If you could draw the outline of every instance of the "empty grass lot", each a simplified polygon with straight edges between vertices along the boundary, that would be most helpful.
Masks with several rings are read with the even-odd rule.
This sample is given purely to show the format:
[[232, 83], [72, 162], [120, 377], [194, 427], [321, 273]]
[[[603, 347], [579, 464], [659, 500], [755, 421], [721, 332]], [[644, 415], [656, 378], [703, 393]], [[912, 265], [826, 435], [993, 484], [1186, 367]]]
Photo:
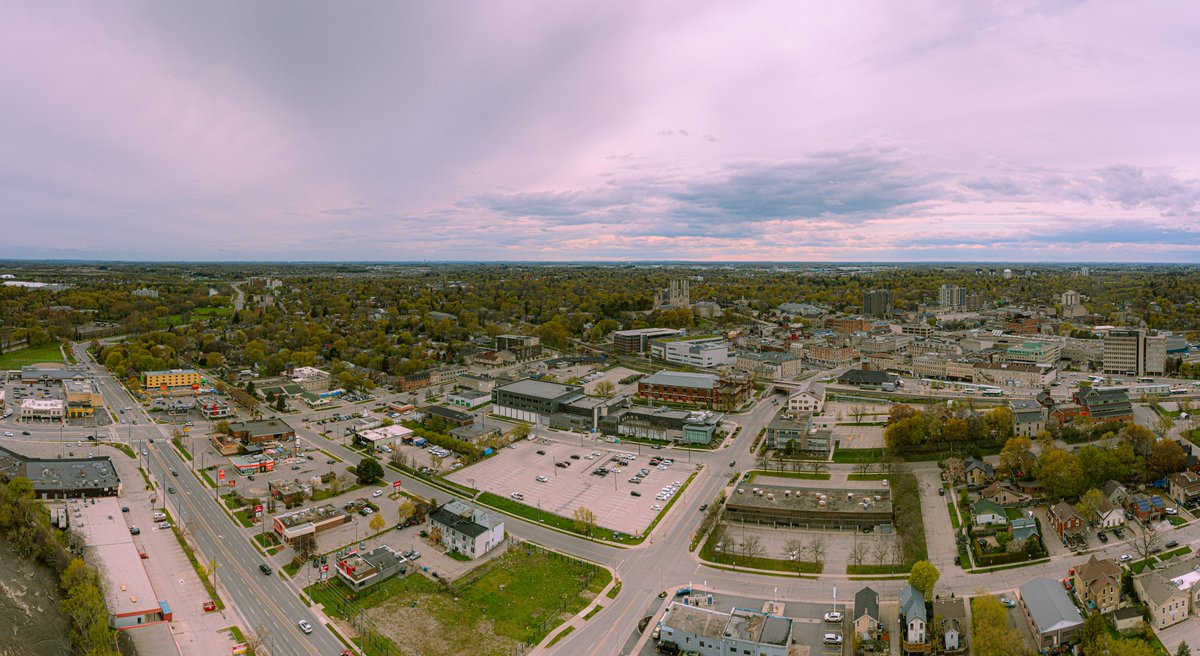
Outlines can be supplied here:
[[13, 370], [30, 365], [47, 362], [62, 363], [62, 355], [57, 343], [34, 347], [29, 347], [5, 353], [0, 354], [0, 369]]
[[[535, 547], [513, 546], [506, 554], [452, 585], [446, 586], [418, 574], [385, 582], [358, 601], [379, 630], [398, 646], [425, 654], [508, 656], [518, 643], [536, 644], [565, 620], [583, 609], [612, 578], [609, 572], [572, 558], [541, 552]], [[328, 587], [312, 586], [309, 590], [314, 601], [325, 605], [325, 612], [340, 617], [346, 612], [339, 607], [338, 599], [349, 591], [339, 582]], [[422, 627], [421, 631], [409, 630], [414, 626]]]

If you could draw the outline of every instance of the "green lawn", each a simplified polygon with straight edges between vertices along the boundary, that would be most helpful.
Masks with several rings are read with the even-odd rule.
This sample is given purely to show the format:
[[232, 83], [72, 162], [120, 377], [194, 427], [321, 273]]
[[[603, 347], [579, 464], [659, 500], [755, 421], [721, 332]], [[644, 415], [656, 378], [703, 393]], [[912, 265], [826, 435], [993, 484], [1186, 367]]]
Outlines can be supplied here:
[[63, 363], [62, 355], [58, 344], [54, 343], [35, 347], [28, 347], [5, 353], [0, 354], [0, 369], [9, 370], [19, 369], [24, 366], [47, 362]]
[[850, 464], [859, 463], [873, 463], [883, 461], [885, 451], [881, 448], [864, 448], [860, 449], [850, 448], [838, 448], [833, 455], [833, 462]]
[[754, 470], [750, 472], [750, 482], [761, 476], [768, 477], [815, 480], [830, 480], [831, 474], [827, 472], [817, 472], [819, 473], [786, 471]]
[[848, 475], [848, 480], [857, 481], [872, 481], [887, 480], [889, 477], [885, 474], [866, 474], [852, 473]]
[[957, 512], [956, 512], [952, 502], [948, 502], [947, 507], [949, 512], [952, 525], [955, 530], [959, 529], [961, 525]]
[[[418, 574], [391, 580], [371, 589], [358, 602], [380, 630], [394, 640], [402, 636], [407, 644], [423, 653], [468, 653], [495, 656], [510, 654], [515, 643], [537, 644], [566, 618], [580, 612], [611, 579], [609, 571], [567, 556], [542, 552], [535, 546], [514, 546], [504, 555], [448, 587]], [[326, 613], [341, 617], [354, 610], [339, 603], [351, 591], [336, 578], [332, 584], [316, 584], [307, 589], [313, 600], [324, 605]], [[419, 635], [406, 630], [414, 624], [423, 627]]]

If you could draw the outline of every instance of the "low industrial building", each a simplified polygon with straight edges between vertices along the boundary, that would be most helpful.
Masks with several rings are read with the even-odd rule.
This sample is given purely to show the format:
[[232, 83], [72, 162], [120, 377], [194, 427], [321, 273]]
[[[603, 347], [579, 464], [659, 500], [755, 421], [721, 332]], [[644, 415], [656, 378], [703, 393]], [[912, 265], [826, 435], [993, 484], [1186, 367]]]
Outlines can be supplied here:
[[871, 390], [885, 390], [892, 391], [897, 387], [900, 381], [898, 376], [882, 371], [871, 371], [859, 369], [851, 369], [842, 374], [837, 380], [838, 384], [848, 385]]
[[18, 419], [23, 422], [34, 423], [63, 422], [65, 415], [65, 403], [60, 399], [41, 399], [27, 398], [22, 400]]
[[400, 425], [391, 425], [355, 432], [355, 441], [361, 444], [372, 446], [375, 450], [383, 446], [394, 446], [403, 442], [405, 438], [410, 438], [413, 434], [413, 430]]
[[242, 422], [229, 423], [230, 435], [235, 439], [245, 443], [283, 442], [295, 439], [295, 432], [288, 424], [281, 419], [271, 419]]
[[1021, 610], [1030, 626], [1034, 641], [1040, 651], [1044, 651], [1074, 642], [1078, 631], [1082, 628], [1084, 621], [1077, 607], [1073, 604], [1059, 581], [1039, 577], [1031, 580], [1020, 586], [1018, 590]]
[[710, 411], [691, 411], [661, 407], [632, 406], [611, 413], [599, 424], [602, 431], [609, 434], [643, 439], [667, 441], [689, 444], [710, 444], [724, 415]]
[[352, 517], [341, 509], [329, 504], [313, 508], [305, 508], [276, 516], [273, 520], [273, 527], [278, 536], [285, 542], [289, 542], [294, 539], [306, 535], [314, 535], [324, 531], [350, 522]]
[[793, 620], [753, 610], [735, 608], [729, 613], [674, 602], [669, 606], [661, 622], [659, 644], [672, 643], [685, 653], [697, 653], [703, 656], [727, 656], [731, 654], [751, 654], [755, 656], [787, 656], [797, 653], [792, 649]]
[[47, 459], [28, 457], [5, 448], [0, 448], [0, 475], [9, 480], [15, 477], [23, 477], [30, 480], [36, 497], [40, 499], [57, 499], [118, 496], [121, 491], [121, 481], [109, 456], [87, 458]]
[[585, 395], [582, 386], [554, 383], [528, 378], [495, 387], [492, 392], [493, 414], [539, 425], [548, 425], [555, 428], [584, 428], [590, 430], [598, 430], [601, 422], [613, 409], [623, 407], [628, 402], [623, 398], [606, 399]]
[[729, 344], [724, 337], [704, 336], [689, 336], [687, 337], [672, 337], [652, 340], [650, 344], [651, 357], [675, 364], [708, 369], [733, 364], [737, 361], [729, 352]]
[[383, 582], [398, 574], [407, 574], [406, 560], [403, 555], [386, 545], [382, 545], [369, 552], [357, 553], [337, 562], [337, 576], [353, 590], [362, 590]]
[[758, 485], [740, 484], [727, 502], [724, 517], [727, 521], [761, 525], [809, 528], [854, 529], [891, 527], [893, 520], [893, 509], [890, 489], [885, 487], [874, 489], [846, 489], [827, 487], [807, 487], [786, 485]]
[[479, 424], [471, 424], [471, 425], [456, 427], [450, 431], [450, 435], [455, 438], [471, 444], [480, 444], [491, 438], [502, 436], [502, 431], [498, 428], [484, 426]]
[[447, 400], [450, 404], [471, 409], [475, 409], [483, 406], [490, 402], [492, 396], [489, 392], [484, 392], [472, 389], [461, 389], [448, 393]]
[[96, 567], [104, 584], [109, 627], [123, 629], [172, 619], [169, 605], [157, 597], [143, 564], [139, 548], [134, 542], [118, 499], [97, 499], [94, 504], [74, 500], [68, 503], [74, 527], [81, 535], [85, 544], [85, 560]]
[[458, 501], [451, 501], [432, 511], [429, 516], [431, 533], [434, 529], [440, 530], [442, 543], [450, 550], [456, 551], [472, 559], [480, 557], [502, 542], [505, 536], [504, 521], [500, 516], [485, 512], [474, 506]]
[[60, 363], [41, 363], [21, 367], [21, 382], [26, 385], [37, 384], [60, 383], [66, 380], [82, 380], [91, 378], [91, 373], [87, 367], [82, 365], [64, 365]]

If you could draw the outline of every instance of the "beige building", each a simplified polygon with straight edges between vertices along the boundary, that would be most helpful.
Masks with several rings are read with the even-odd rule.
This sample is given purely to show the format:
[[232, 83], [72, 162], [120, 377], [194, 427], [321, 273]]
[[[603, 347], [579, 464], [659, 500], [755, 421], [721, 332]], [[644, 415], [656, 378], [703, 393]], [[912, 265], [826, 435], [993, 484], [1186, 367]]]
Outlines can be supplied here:
[[62, 400], [54, 399], [27, 399], [22, 400], [19, 416], [19, 420], [23, 422], [54, 422], [63, 420], [65, 413], [65, 405]]
[[1121, 575], [1121, 567], [1111, 559], [1100, 560], [1093, 554], [1086, 563], [1075, 568], [1073, 577], [1076, 597], [1089, 609], [1093, 609], [1103, 614], [1107, 614], [1117, 609], [1120, 601]]
[[103, 398], [91, 380], [79, 380], [69, 379], [63, 381], [66, 399], [66, 412], [68, 417], [94, 417], [96, 409], [103, 407]]
[[1142, 375], [1144, 371], [1144, 333], [1140, 330], [1111, 330], [1103, 337], [1103, 370], [1108, 373]]
[[1196, 606], [1196, 596], [1200, 594], [1200, 586], [1196, 585], [1200, 580], [1200, 558], [1195, 557], [1175, 562], [1156, 570], [1150, 570], [1133, 578], [1133, 585], [1139, 599], [1147, 606], [1152, 627], [1157, 630], [1180, 623], [1188, 619]]
[[1044, 388], [1057, 379], [1057, 371], [1053, 366], [1012, 363], [992, 363], [982, 362], [974, 364], [972, 381], [977, 384], [1004, 385], [1019, 387], [1033, 387]]

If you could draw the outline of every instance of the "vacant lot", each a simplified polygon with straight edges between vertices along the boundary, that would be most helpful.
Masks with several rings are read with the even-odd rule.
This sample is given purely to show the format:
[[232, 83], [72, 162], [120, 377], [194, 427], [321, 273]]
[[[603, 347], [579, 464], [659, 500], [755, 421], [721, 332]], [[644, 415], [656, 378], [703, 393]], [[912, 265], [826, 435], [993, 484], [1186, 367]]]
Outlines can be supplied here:
[[[564, 619], [580, 611], [610, 579], [609, 571], [554, 554], [514, 545], [506, 554], [462, 579], [462, 583], [448, 587], [416, 574], [386, 583], [359, 602], [379, 631], [400, 647], [402, 653], [438, 654], [448, 656], [509, 656], [519, 644], [536, 644]], [[333, 600], [339, 588], [333, 587], [326, 592], [314, 591], [314, 598], [326, 603], [326, 611], [334, 615], [343, 615]]]
[[14, 370], [26, 366], [46, 362], [63, 363], [62, 356], [58, 344], [49, 344], [37, 347], [30, 347], [0, 354], [0, 369], [7, 370]]

